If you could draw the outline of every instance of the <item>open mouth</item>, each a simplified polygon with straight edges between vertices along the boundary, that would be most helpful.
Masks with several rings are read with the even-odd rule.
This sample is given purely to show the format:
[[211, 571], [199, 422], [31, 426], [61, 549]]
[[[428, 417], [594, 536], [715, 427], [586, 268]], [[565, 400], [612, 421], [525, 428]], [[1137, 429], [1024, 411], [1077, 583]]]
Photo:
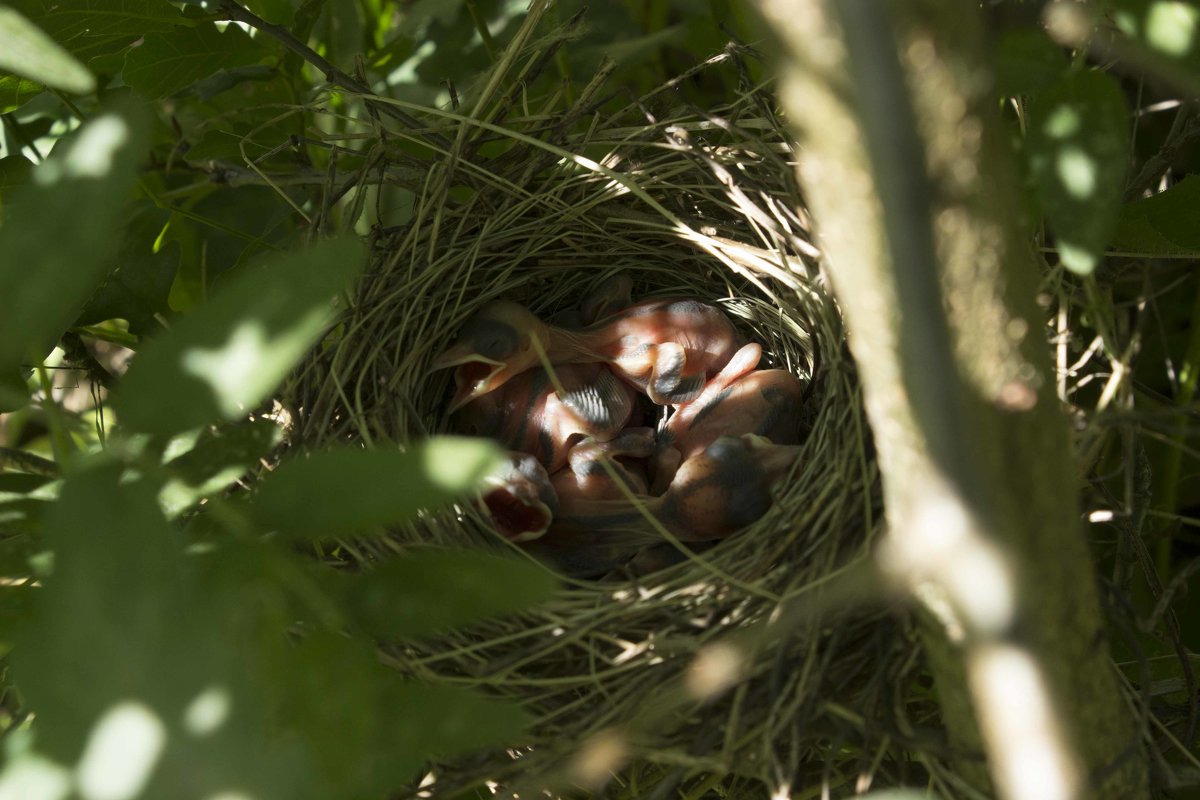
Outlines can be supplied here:
[[459, 366], [455, 373], [456, 386], [460, 390], [465, 388], [472, 391], [478, 388], [502, 369], [504, 365], [493, 362], [479, 361], [469, 361]]
[[521, 499], [505, 488], [499, 488], [487, 493], [484, 497], [484, 501], [499, 532], [511, 541], [521, 542], [538, 538], [544, 534], [550, 522], [549, 512], [542, 503], [535, 501], [531, 503]]

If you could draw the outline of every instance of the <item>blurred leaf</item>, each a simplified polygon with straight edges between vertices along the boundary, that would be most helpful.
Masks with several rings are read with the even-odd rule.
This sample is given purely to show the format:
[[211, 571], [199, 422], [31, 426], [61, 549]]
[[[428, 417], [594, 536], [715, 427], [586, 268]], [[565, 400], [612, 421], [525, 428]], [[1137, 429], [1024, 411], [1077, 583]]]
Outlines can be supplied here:
[[[391, 692], [387, 699], [389, 708], [393, 709], [393, 726], [386, 741], [398, 752], [440, 756], [447, 756], [501, 743], [513, 736], [527, 723], [527, 716], [514, 704], [488, 698], [458, 687], [410, 682]], [[407, 723], [409, 718], [423, 722], [420, 726]]]
[[228, 282], [208, 303], [177, 322], [172, 329], [146, 345], [129, 370], [114, 400], [124, 423], [135, 430], [165, 434], [200, 427], [214, 421], [245, 416], [271, 392], [322, 334], [333, 316], [332, 297], [347, 286], [362, 266], [363, 254], [357, 241], [334, 240], [276, 257]]
[[78, 94], [90, 92], [96, 88], [95, 79], [85, 67], [38, 28], [13, 9], [0, 6], [0, 40], [6, 44], [0, 51], [0, 68], [47, 86]]
[[[53, 570], [35, 597], [30, 623], [18, 629], [11, 660], [16, 681], [35, 714], [38, 752], [64, 765], [78, 765], [74, 776], [84, 797], [186, 796], [207, 797], [237, 785], [254, 797], [309, 797], [314, 776], [297, 750], [281, 742], [270, 746], [253, 695], [245, 684], [246, 667], [238, 647], [224, 639], [207, 595], [223, 596], [220, 591], [203, 592], [179, 553], [181, 543], [157, 509], [154, 486], [122, 474], [119, 465], [101, 465], [76, 473], [66, 480], [61, 499], [46, 515], [46, 541], [54, 550]], [[122, 793], [100, 791], [115, 784], [126, 788]]]
[[170, 313], [167, 298], [180, 261], [180, 252], [177, 242], [166, 243], [156, 251], [156, 241], [170, 215], [145, 200], [129, 216], [117, 254], [113, 260], [115, 267], [91, 297], [75, 322], [75, 326], [84, 326], [112, 319], [125, 319], [131, 332], [138, 336], [160, 329], [154, 315]]
[[128, 53], [123, 77], [127, 83], [150, 98], [166, 97], [220, 70], [253, 64], [269, 54], [261, 42], [252, 38], [236, 25], [229, 25], [223, 33], [210, 23], [201, 23], [194, 27], [180, 28], [164, 33], [148, 36], [143, 44]]
[[[392, 782], [379, 781], [377, 775], [386, 762], [378, 757], [383, 741], [383, 720], [389, 713], [382, 691], [385, 681], [399, 681], [398, 675], [384, 671], [369, 644], [333, 633], [315, 632], [303, 637], [287, 655], [289, 667], [278, 694], [279, 712], [289, 727], [301, 732], [321, 771], [331, 782], [325, 789], [347, 796], [386, 796], [389, 790], [407, 781], [420, 762], [417, 748], [395, 751]], [[409, 716], [410, 724], [423, 725], [433, 721], [418, 713]]]
[[329, 538], [413, 518], [421, 509], [434, 510], [450, 503], [475, 487], [496, 465], [500, 455], [499, 447], [488, 440], [464, 437], [435, 437], [405, 452], [377, 450], [332, 450], [288, 461], [263, 479], [253, 505], [261, 523], [289, 538]]
[[0, 365], [0, 413], [10, 412], [26, 406], [30, 400], [30, 393], [26, 381], [17, 367]]
[[[178, 546], [166, 528], [148, 486], [141, 484], [118, 485], [119, 469], [111, 466], [79, 474], [66, 482], [60, 502], [54, 504], [46, 518], [46, 539], [55, 552], [54, 573], [45, 580], [44, 597], [39, 598], [36, 623], [20, 636], [13, 663], [20, 685], [38, 714], [42, 732], [73, 754], [82, 744], [88, 728], [110, 703], [121, 697], [138, 698], [163, 687], [163, 677], [174, 673], [180, 687], [186, 686], [202, 658], [193, 659], [174, 645], [187, 628], [172, 600], [183, 580], [174, 552]], [[149, 642], [160, 642], [164, 647], [147, 650]], [[87, 660], [71, 656], [81, 651], [89, 654]]]
[[995, 59], [996, 69], [996, 91], [1002, 96], [1027, 95], [1052, 84], [1060, 78], [1070, 64], [1063, 50], [1041, 28], [1022, 28], [1004, 32], [997, 43]]
[[23, 78], [9, 75], [0, 75], [0, 114], [14, 111], [44, 91], [41, 85]]
[[1163, 193], [1128, 204], [1122, 209], [1111, 245], [1117, 249], [1149, 255], [1192, 255], [1200, 258], [1200, 231], [1196, 223], [1196, 209], [1200, 207], [1200, 176], [1189, 176]]
[[168, 462], [165, 467], [170, 476], [159, 495], [160, 502], [167, 516], [175, 516], [201, 499], [227, 488], [258, 464], [259, 459], [267, 455], [282, 440], [282, 430], [271, 420], [257, 420], [232, 425], [212, 433], [205, 433], [190, 451]]
[[535, 564], [476, 551], [419, 551], [390, 560], [368, 573], [344, 575], [344, 580], [349, 604], [363, 626], [373, 635], [388, 638], [430, 635], [484, 618], [509, 614], [526, 609], [549, 598], [558, 584], [545, 569]]
[[0, 500], [12, 499], [17, 496], [23, 496], [35, 491], [54, 480], [48, 476], [22, 473], [4, 472], [0, 474]]
[[1110, 76], [1098, 71], [1074, 72], [1034, 95], [1029, 104], [1027, 147], [1030, 164], [1047, 217], [1054, 231], [1063, 265], [1080, 274], [1090, 273], [1102, 255], [1115, 223], [1124, 191], [1128, 142], [1128, 111], [1123, 93]]
[[1128, 42], [1117, 48], [1122, 57], [1139, 67], [1194, 91], [1200, 84], [1200, 6], [1192, 0], [1106, 0], [1102, 3], [1106, 15], [1113, 20]]
[[8, 535], [19, 534], [35, 534], [41, 530], [43, 516], [48, 504], [44, 501], [25, 497], [0, 500], [0, 534]]
[[[5, 218], [0, 233], [0, 323], [0, 374], [21, 364], [39, 361], [78, 314], [106, 271], [115, 233], [119, 228], [141, 147], [140, 127], [128, 117], [109, 112], [89, 120], [66, 147], [56, 148], [51, 158], [34, 170], [34, 183], [14, 191], [5, 206]], [[70, 235], [62, 235], [66, 224], [70, 224]]]
[[487, 699], [467, 689], [407, 682], [380, 665], [371, 644], [331, 633], [315, 632], [304, 637], [288, 655], [288, 669], [280, 675], [281, 692], [279, 713], [294, 730], [301, 731], [328, 782], [324, 796], [385, 797], [415, 778], [421, 763], [430, 757], [452, 755], [502, 741], [518, 732], [527, 719], [515, 704]]
[[[0, 538], [0, 574], [8, 578], [24, 578], [32, 575], [31, 557], [44, 549], [41, 543], [41, 521], [47, 504], [41, 503], [40, 508], [30, 513], [38, 518], [39, 524], [32, 530], [8, 530], [0, 523], [0, 530], [3, 534]], [[0, 501], [0, 513], [2, 513], [8, 501]]]
[[16, 187], [24, 185], [29, 182], [34, 165], [28, 159], [21, 155], [12, 155], [0, 158], [0, 196], [6, 191]]

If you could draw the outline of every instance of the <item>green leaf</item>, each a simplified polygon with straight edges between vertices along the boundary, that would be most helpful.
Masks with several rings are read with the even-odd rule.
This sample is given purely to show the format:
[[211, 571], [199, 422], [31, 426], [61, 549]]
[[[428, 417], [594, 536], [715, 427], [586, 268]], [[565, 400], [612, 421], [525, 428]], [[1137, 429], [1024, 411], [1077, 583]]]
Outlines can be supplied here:
[[293, 221], [294, 211], [266, 186], [242, 186], [210, 191], [188, 208], [189, 216], [173, 212], [164, 234], [159, 238], [160, 246], [175, 244], [180, 247], [180, 264], [168, 298], [170, 309], [180, 312], [190, 311], [205, 301], [212, 290], [253, 263], [255, 258], [294, 247], [298, 241]]
[[461, 437], [436, 437], [405, 452], [377, 450], [337, 450], [321, 452], [286, 462], [263, 480], [253, 510], [264, 526], [275, 529], [288, 538], [329, 538], [411, 519], [422, 509], [433, 510], [444, 506], [463, 496], [497, 466], [501, 453], [496, 444], [484, 439]]
[[[183, 580], [175, 554], [176, 546], [146, 485], [118, 485], [119, 469], [111, 466], [84, 473], [65, 482], [60, 502], [54, 504], [45, 520], [47, 544], [55, 550], [53, 574], [46, 578], [44, 594], [34, 624], [20, 636], [13, 663], [20, 685], [43, 724], [42, 732], [71, 752], [79, 747], [92, 721], [117, 697], [143, 697], [148, 687], [161, 683], [153, 668], [168, 668], [159, 677], [177, 669], [180, 686], [193, 671], [185, 654], [172, 647], [163, 647], [161, 656], [176, 663], [158, 663], [151, 657], [138, 664], [141, 648], [129, 648], [134, 641], [167, 643], [176, 640], [183, 626], [170, 599]], [[71, 652], [89, 652], [89, 659], [71, 658]], [[96, 681], [106, 667], [112, 670]]]
[[201, 499], [226, 489], [250, 470], [282, 440], [282, 430], [271, 420], [258, 420], [229, 426], [214, 433], [205, 432], [190, 451], [169, 461], [166, 465], [169, 478], [159, 495], [160, 502], [167, 516], [175, 516]]
[[527, 719], [515, 704], [487, 699], [470, 690], [405, 681], [379, 664], [371, 643], [320, 630], [305, 636], [287, 655], [287, 669], [280, 672], [277, 694], [278, 714], [293, 729], [301, 733], [327, 782], [321, 794], [326, 797], [387, 797], [414, 778], [423, 761], [433, 756], [447, 756], [501, 742], [519, 731]]
[[1067, 69], [1069, 62], [1063, 50], [1039, 27], [1006, 31], [997, 43], [995, 59], [996, 67], [996, 91], [1002, 96], [1028, 95], [1057, 81]]
[[45, 537], [54, 554], [52, 569], [34, 598], [30, 622], [17, 629], [11, 656], [13, 675], [35, 717], [37, 751], [73, 773], [81, 797], [211, 797], [234, 786], [254, 797], [313, 797], [310, 786], [315, 777], [298, 748], [285, 742], [268, 744], [268, 723], [256, 699], [260, 692], [248, 682], [243, 643], [229, 641], [215, 612], [230, 589], [222, 585], [202, 585], [181, 552], [181, 542], [158, 511], [154, 485], [124, 473], [118, 464], [97, 465], [75, 473], [64, 483], [61, 498], [46, 515]]
[[12, 365], [6, 366], [0, 365], [0, 413], [10, 412], [26, 406], [30, 400], [30, 393], [27, 383], [19, 369]]
[[15, 497], [27, 495], [43, 487], [54, 479], [47, 476], [23, 473], [2, 472], [0, 476], [0, 500], [14, 499]]
[[119, 38], [131, 41], [148, 33], [170, 30], [176, 26], [189, 23], [167, 0], [6, 0], [10, 5], [43, 30], [54, 40], [72, 52], [94, 45], [97, 40]]
[[198, 99], [205, 102], [246, 82], [259, 82], [270, 81], [277, 76], [276, 68], [266, 65], [251, 65], [229, 69], [221, 69], [210, 76], [197, 82], [190, 87], [189, 92]]
[[6, 192], [16, 187], [26, 185], [30, 180], [34, 165], [28, 159], [21, 155], [12, 155], [0, 158], [0, 197]]
[[76, 327], [89, 325], [112, 319], [125, 319], [129, 324], [129, 330], [138, 336], [160, 329], [155, 314], [169, 315], [168, 295], [180, 261], [180, 248], [176, 242], [165, 243], [156, 249], [157, 240], [171, 214], [146, 201], [139, 204], [130, 214], [109, 275], [96, 290], [74, 323]]
[[1186, 64], [1192, 68], [1200, 66], [1200, 6], [1188, 0], [1109, 0], [1105, 4], [1119, 30], [1128, 37], [1164, 58]]
[[1029, 102], [1027, 148], [1030, 165], [1047, 218], [1055, 233], [1062, 263], [1077, 274], [1088, 274], [1096, 266], [1110, 237], [1121, 204], [1128, 156], [1128, 111], [1122, 91], [1108, 75], [1097, 71], [1071, 73], [1055, 84], [1037, 93]]
[[166, 33], [147, 36], [143, 44], [129, 52], [123, 74], [126, 82], [150, 98], [166, 97], [221, 70], [253, 64], [266, 56], [268, 52], [259, 41], [251, 38], [238, 26], [230, 25], [223, 33], [209, 22], [189, 28], [181, 28]]
[[41, 85], [20, 77], [9, 75], [0, 75], [0, 114], [11, 112], [19, 108], [45, 90]]
[[151, 433], [169, 434], [248, 415], [279, 383], [323, 333], [334, 315], [330, 301], [339, 290], [345, 289], [362, 266], [362, 248], [353, 240], [333, 240], [273, 258], [258, 267], [251, 267], [222, 287], [208, 303], [177, 322], [169, 332], [148, 343], [130, 368], [113, 400], [122, 420], [130, 428]]
[[413, 552], [387, 562], [370, 572], [343, 576], [348, 603], [360, 624], [372, 635], [388, 638], [431, 635], [487, 617], [506, 615], [526, 609], [549, 598], [558, 584], [547, 570], [535, 564], [477, 551], [430, 551]]
[[38, 532], [41, 528], [42, 520], [47, 503], [41, 500], [29, 498], [19, 498], [15, 499], [0, 500], [0, 534], [6, 535], [19, 534], [30, 534]]
[[0, 69], [22, 76], [45, 86], [79, 94], [90, 92], [96, 88], [95, 79], [85, 67], [38, 28], [13, 9], [0, 6], [0, 40], [6, 44], [0, 51]]
[[0, 375], [20, 365], [38, 362], [77, 316], [108, 268], [107, 255], [111, 252], [141, 151], [140, 126], [127, 116], [109, 112], [91, 119], [65, 147], [56, 148], [51, 158], [34, 170], [34, 182], [11, 193], [5, 206], [5, 217], [0, 233], [0, 317]]
[[[392, 692], [387, 699], [393, 712], [393, 725], [386, 740], [396, 751], [437, 756], [448, 756], [506, 742], [529, 722], [526, 715], [514, 704], [488, 698], [462, 688], [450, 686], [410, 682]], [[421, 724], [411, 724], [409, 720], [419, 720]]]
[[1200, 176], [1190, 176], [1164, 192], [1129, 204], [1122, 209], [1111, 245], [1118, 250], [1154, 256], [1173, 255], [1192, 255], [1200, 258], [1200, 230], [1196, 223], [1196, 209], [1200, 207]]

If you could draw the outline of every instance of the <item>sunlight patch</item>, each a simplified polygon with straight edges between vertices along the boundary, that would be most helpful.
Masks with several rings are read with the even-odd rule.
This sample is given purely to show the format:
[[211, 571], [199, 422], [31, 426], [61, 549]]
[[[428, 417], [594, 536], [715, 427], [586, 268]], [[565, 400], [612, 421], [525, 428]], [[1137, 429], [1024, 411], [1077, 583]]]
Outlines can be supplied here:
[[464, 437], [438, 437], [427, 442], [422, 447], [423, 471], [431, 482], [441, 487], [457, 491], [474, 485], [500, 466], [497, 451], [489, 441]]
[[23, 754], [8, 761], [0, 775], [0, 800], [61, 800], [69, 794], [71, 786], [69, 771], [40, 756], [32, 754]]
[[1091, 197], [1096, 188], [1097, 166], [1095, 160], [1080, 148], [1070, 147], [1063, 150], [1056, 159], [1056, 171], [1060, 182], [1070, 196], [1082, 200]]
[[1178, 57], [1186, 55], [1193, 47], [1200, 10], [1186, 3], [1173, 1], [1152, 2], [1147, 14], [1145, 32], [1148, 43], [1157, 50], [1168, 55]]
[[1097, 260], [1096, 255], [1087, 249], [1060, 239], [1057, 243], [1060, 259], [1063, 265], [1072, 271], [1081, 274], [1088, 274], [1094, 269]]
[[1043, 129], [1046, 135], [1055, 139], [1064, 139], [1079, 133], [1082, 123], [1081, 116], [1075, 109], [1063, 106], [1056, 109], [1047, 117]]
[[96, 119], [82, 129], [77, 140], [70, 150], [65, 162], [65, 174], [70, 177], [99, 178], [105, 177], [112, 169], [114, 158], [121, 146], [129, 139], [130, 129], [124, 120], [114, 115], [106, 115]]
[[208, 383], [212, 389], [221, 412], [226, 415], [233, 416], [245, 410], [241, 398], [247, 387], [256, 385], [258, 372], [269, 357], [269, 343], [261, 325], [255, 321], [248, 321], [235, 328], [224, 346], [208, 350], [194, 349], [184, 352], [182, 359], [183, 371]]
[[195, 736], [206, 736], [216, 731], [228, 719], [231, 708], [231, 699], [227, 690], [221, 687], [213, 686], [200, 693], [188, 706], [184, 712], [184, 728]]
[[92, 731], [77, 770], [79, 794], [86, 800], [131, 800], [140, 793], [158, 760], [166, 740], [166, 729], [156, 714], [143, 703], [128, 701], [114, 706], [99, 719]]

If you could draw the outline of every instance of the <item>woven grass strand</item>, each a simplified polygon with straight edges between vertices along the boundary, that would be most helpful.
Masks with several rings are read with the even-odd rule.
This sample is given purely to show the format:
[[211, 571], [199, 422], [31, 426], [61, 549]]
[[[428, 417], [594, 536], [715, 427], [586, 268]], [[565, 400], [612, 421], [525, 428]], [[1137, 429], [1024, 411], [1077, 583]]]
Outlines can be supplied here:
[[[406, 675], [476, 687], [526, 705], [535, 722], [516, 747], [437, 767], [424, 792], [447, 796], [491, 782], [509, 787], [565, 775], [578, 744], [615, 730], [624, 732], [631, 758], [606, 790], [616, 796], [668, 796], [673, 790], [755, 797], [781, 786], [853, 786], [871, 774], [887, 785], [913, 777], [951, 795], [962, 789], [939, 760], [943, 744], [926, 731], [937, 715], [934, 699], [906, 691], [921, 672], [915, 644], [900, 624], [882, 613], [818, 600], [836, 577], [865, 563], [880, 518], [877, 482], [852, 364], [845, 351], [840, 317], [820, 278], [791, 163], [791, 147], [765, 87], [754, 87], [719, 109], [658, 108], [650, 120], [637, 103], [570, 133], [563, 122], [580, 114], [568, 107], [500, 121], [445, 113], [444, 119], [489, 140], [477, 153], [503, 145], [504, 155], [491, 160], [447, 151], [408, 187], [415, 193], [411, 223], [377, 239], [374, 261], [335, 334], [294, 379], [286, 392], [301, 444], [355, 441], [397, 447], [449, 428], [445, 410], [449, 373], [431, 373], [430, 361], [482, 304], [501, 297], [521, 302], [545, 317], [572, 306], [617, 270], [633, 278], [636, 298], [688, 295], [721, 306], [747, 337], [764, 344], [766, 365], [790, 369], [808, 384], [803, 454], [766, 517], [699, 557], [645, 577], [612, 581], [565, 580], [555, 600], [523, 615], [481, 623], [436, 639], [385, 644], [382, 660]], [[819, 609], [748, 650], [739, 686], [711, 702], [678, 704], [639, 727], [642, 713], [667, 686], [677, 686], [703, 647], [741, 633], [764, 630], [784, 609], [810, 602]], [[355, 545], [352, 558], [366, 562], [419, 548], [479, 548], [525, 554], [496, 535], [473, 507], [466, 506], [397, 528], [389, 538]], [[732, 69], [743, 56], [733, 50], [705, 68]]]

